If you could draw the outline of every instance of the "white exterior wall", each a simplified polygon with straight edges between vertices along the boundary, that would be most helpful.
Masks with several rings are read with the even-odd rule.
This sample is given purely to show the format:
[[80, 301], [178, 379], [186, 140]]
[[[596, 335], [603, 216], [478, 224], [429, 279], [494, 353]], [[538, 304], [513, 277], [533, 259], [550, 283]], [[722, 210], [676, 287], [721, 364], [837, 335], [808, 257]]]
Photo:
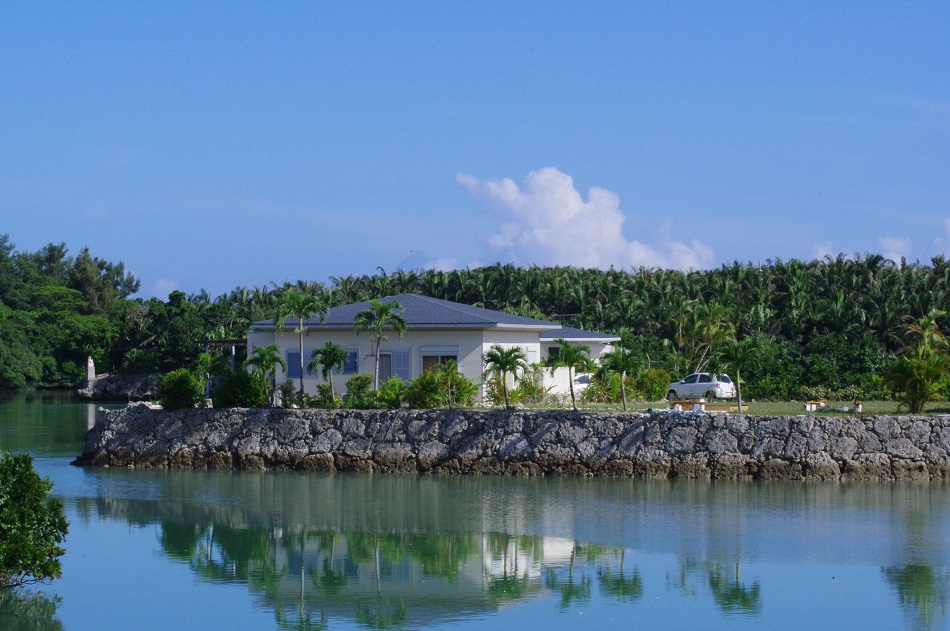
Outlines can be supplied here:
[[[549, 348], [559, 346], [552, 342], [540, 342], [538, 331], [511, 331], [502, 329], [470, 330], [414, 331], [409, 329], [401, 339], [393, 333], [381, 344], [380, 351], [408, 351], [410, 360], [410, 380], [422, 373], [423, 356], [435, 352], [442, 354], [457, 354], [460, 373], [468, 379], [480, 379], [483, 375], [482, 357], [495, 343], [504, 347], [519, 346], [525, 349], [529, 364], [543, 363], [548, 359]], [[304, 334], [304, 389], [310, 395], [316, 394], [317, 385], [326, 383], [318, 371], [307, 375], [306, 366], [310, 363], [312, 350], [323, 346], [328, 340], [348, 350], [357, 349], [360, 373], [375, 373], [374, 343], [371, 332], [365, 330], [358, 335], [352, 331], [311, 331]], [[283, 357], [286, 361], [288, 352], [298, 353], [299, 344], [297, 332], [286, 330], [281, 333], [266, 331], [251, 331], [248, 335], [248, 354], [256, 347], [277, 343]], [[553, 376], [548, 368], [543, 371], [543, 384], [554, 395], [561, 397], [569, 396], [568, 369], [558, 368]], [[335, 395], [342, 396], [346, 391], [346, 382], [353, 374], [337, 374], [333, 376]], [[590, 346], [592, 359], [598, 362], [603, 353], [613, 348], [610, 344], [583, 342]], [[579, 394], [589, 383], [589, 374], [575, 374], [574, 385], [575, 393]], [[298, 378], [289, 379], [285, 371], [278, 367], [276, 382], [279, 386], [289, 380], [299, 386]], [[483, 386], [479, 393], [479, 400], [483, 400], [484, 390]], [[509, 377], [509, 387], [515, 387], [513, 378]], [[443, 350], [429, 352], [431, 348]]]
[[[570, 382], [569, 371], [565, 368], [557, 368], [553, 374], [548, 370], [544, 372], [543, 384], [545, 388], [551, 388], [550, 393], [561, 397], [570, 397]], [[590, 358], [599, 365], [601, 356], [606, 352], [614, 348], [610, 343], [578, 341], [567, 340], [572, 344], [587, 344], [590, 348]], [[588, 385], [591, 377], [591, 373], [574, 373], [574, 386], [575, 396], [579, 396]], [[541, 343], [543, 360], [548, 361], [551, 348], [559, 347], [558, 343], [545, 341]]]
[[[423, 356], [434, 354], [458, 356], [459, 371], [468, 379], [480, 378], [482, 374], [482, 331], [416, 331], [408, 330], [401, 338], [394, 333], [380, 344], [380, 352], [409, 351], [409, 378], [413, 379], [422, 373]], [[313, 350], [323, 347], [328, 341], [337, 344], [347, 350], [358, 350], [359, 372], [371, 374], [375, 372], [375, 346], [372, 333], [366, 330], [358, 334], [352, 331], [311, 331], [304, 334], [304, 390], [309, 394], [315, 394], [318, 384], [326, 383], [319, 371], [308, 374], [305, 367], [310, 363]], [[248, 336], [249, 353], [253, 352], [254, 347], [277, 343], [283, 357], [286, 361], [288, 352], [297, 353], [299, 349], [299, 336], [291, 330], [280, 333], [251, 331]], [[338, 374], [333, 375], [334, 388], [338, 397], [346, 392], [345, 382], [354, 374]], [[278, 386], [289, 380], [299, 386], [298, 378], [288, 378], [287, 373], [278, 366], [276, 379]]]

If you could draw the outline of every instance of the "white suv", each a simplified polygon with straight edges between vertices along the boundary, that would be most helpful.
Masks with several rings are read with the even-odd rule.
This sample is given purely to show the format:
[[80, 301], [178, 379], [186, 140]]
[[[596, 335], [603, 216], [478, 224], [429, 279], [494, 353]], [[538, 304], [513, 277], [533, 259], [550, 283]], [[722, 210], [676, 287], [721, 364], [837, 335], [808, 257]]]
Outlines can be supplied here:
[[730, 399], [736, 396], [736, 386], [726, 374], [694, 373], [681, 380], [668, 386], [667, 400], [682, 399], [695, 399], [699, 398], [712, 399]]

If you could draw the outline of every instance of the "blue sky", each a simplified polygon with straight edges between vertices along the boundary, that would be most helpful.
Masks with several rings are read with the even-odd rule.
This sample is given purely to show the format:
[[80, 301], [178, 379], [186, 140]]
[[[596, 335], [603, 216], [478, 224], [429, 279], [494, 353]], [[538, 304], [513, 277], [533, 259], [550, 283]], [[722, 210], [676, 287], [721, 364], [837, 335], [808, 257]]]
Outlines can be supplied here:
[[22, 251], [60, 242], [124, 264], [142, 280], [141, 295], [165, 297], [171, 289], [221, 294], [235, 287], [424, 267], [473, 267], [497, 261], [544, 265], [714, 267], [726, 262], [873, 252], [924, 261], [950, 249], [950, 2], [647, 2], [106, 2], [68, 3], [8, 1], [0, 4], [0, 227]]

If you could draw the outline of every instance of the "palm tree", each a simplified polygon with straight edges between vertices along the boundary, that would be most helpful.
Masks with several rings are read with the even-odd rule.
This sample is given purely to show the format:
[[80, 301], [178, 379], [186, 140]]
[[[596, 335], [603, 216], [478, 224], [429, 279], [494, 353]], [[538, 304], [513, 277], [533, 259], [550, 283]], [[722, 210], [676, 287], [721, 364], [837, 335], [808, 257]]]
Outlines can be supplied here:
[[348, 356], [348, 352], [342, 347], [328, 340], [323, 347], [312, 352], [312, 360], [308, 366], [308, 374], [320, 367], [323, 378], [328, 381], [330, 388], [331, 396], [335, 396], [333, 387], [332, 376], [334, 369], [342, 369]]
[[569, 385], [570, 393], [573, 409], [577, 412], [575, 393], [573, 384], [575, 372], [579, 370], [587, 372], [593, 368], [593, 362], [590, 356], [590, 346], [582, 344], [572, 344], [562, 337], [555, 340], [559, 347], [557, 354], [549, 359], [548, 364], [553, 375], [557, 368], [563, 367], [568, 369]]
[[499, 376], [502, 386], [506, 409], [511, 409], [507, 385], [507, 375], [512, 374], [516, 379], [519, 369], [522, 373], [528, 369], [526, 353], [522, 347], [516, 346], [507, 348], [495, 343], [483, 357], [483, 362], [486, 366], [485, 374]]
[[719, 351], [719, 362], [728, 370], [734, 373], [737, 392], [738, 411], [742, 413], [741, 376], [740, 372], [742, 367], [750, 367], [756, 356], [756, 343], [754, 339], [747, 338], [740, 341], [735, 341], [722, 347]]
[[370, 300], [370, 307], [359, 311], [354, 318], [354, 330], [358, 334], [361, 329], [372, 330], [375, 347], [375, 373], [374, 377], [375, 389], [379, 390], [379, 366], [380, 360], [379, 353], [380, 343], [388, 338], [383, 333], [386, 328], [392, 328], [401, 338], [406, 331], [407, 325], [405, 318], [399, 311], [404, 311], [402, 305], [396, 300], [384, 303], [378, 300]]
[[[255, 347], [253, 353], [247, 357], [243, 364], [245, 368], [252, 366], [263, 375], [270, 377], [270, 383], [273, 391], [276, 385], [276, 368], [279, 364], [286, 371], [287, 365], [281, 355], [280, 347], [276, 344], [272, 344], [265, 347]], [[274, 404], [273, 393], [269, 399], [272, 405]]]
[[283, 294], [277, 306], [276, 317], [277, 330], [282, 331], [289, 318], [296, 318], [296, 325], [294, 330], [298, 333], [299, 345], [300, 392], [304, 392], [303, 375], [304, 362], [303, 353], [303, 336], [305, 328], [305, 321], [316, 314], [321, 322], [327, 310], [322, 300], [315, 295], [291, 289]]
[[614, 349], [605, 353], [601, 357], [601, 367], [605, 372], [619, 374], [623, 406], [623, 410], [627, 412], [627, 399], [625, 389], [626, 376], [637, 370], [638, 361], [630, 349], [618, 346]]

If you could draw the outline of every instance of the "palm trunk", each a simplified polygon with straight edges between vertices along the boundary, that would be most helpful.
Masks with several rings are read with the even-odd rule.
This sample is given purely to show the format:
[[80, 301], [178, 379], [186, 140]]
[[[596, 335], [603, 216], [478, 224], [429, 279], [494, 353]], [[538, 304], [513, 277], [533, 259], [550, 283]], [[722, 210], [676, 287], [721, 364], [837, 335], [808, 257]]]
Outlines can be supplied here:
[[374, 378], [375, 388], [378, 392], [379, 388], [379, 374], [380, 360], [379, 353], [380, 343], [378, 340], [375, 347], [375, 373]]
[[577, 409], [574, 389], [573, 382], [573, 371], [569, 366], [568, 370], [569, 374], [569, 386], [572, 404], [573, 409], [576, 413]]
[[742, 411], [741, 383], [741, 380], [739, 372], [737, 368], [736, 377], [737, 400], [738, 404], [738, 411], [741, 415]]
[[625, 372], [621, 371], [621, 380], [620, 384], [623, 404], [623, 408], [624, 412], [627, 412], [627, 400], [625, 390]]
[[[304, 370], [303, 343], [303, 329], [299, 333], [299, 357], [300, 379], [300, 389], [301, 395], [304, 391], [303, 370]], [[302, 324], [302, 317], [301, 322]]]
[[507, 383], [507, 375], [503, 371], [501, 378], [506, 410], [510, 410], [509, 398], [508, 394]]

